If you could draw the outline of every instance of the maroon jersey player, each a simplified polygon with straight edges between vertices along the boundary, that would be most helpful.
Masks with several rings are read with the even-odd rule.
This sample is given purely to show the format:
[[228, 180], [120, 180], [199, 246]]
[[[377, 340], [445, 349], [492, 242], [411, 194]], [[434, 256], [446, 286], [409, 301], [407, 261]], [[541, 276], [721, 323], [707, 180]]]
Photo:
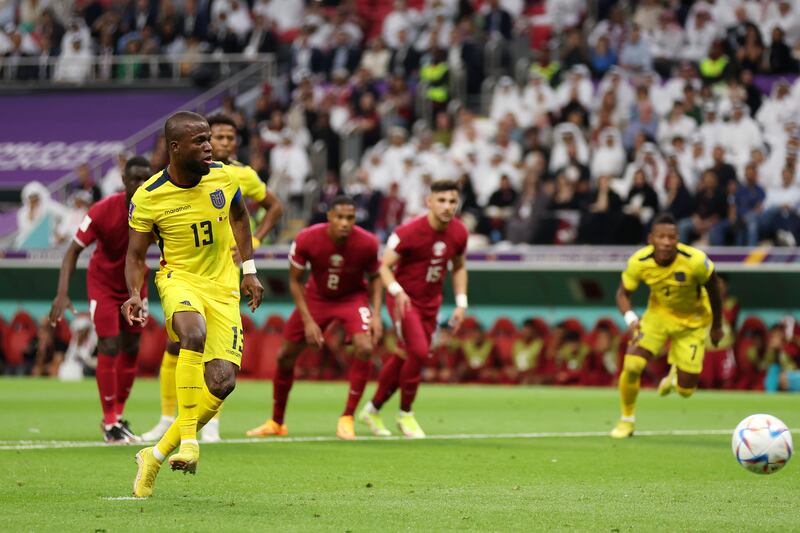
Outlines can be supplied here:
[[[86, 247], [96, 241], [96, 248], [91, 258], [87, 274], [87, 289], [91, 314], [98, 340], [98, 351], [96, 376], [103, 415], [104, 440], [109, 443], [124, 443], [138, 440], [122, 416], [135, 376], [141, 326], [129, 326], [119, 312], [120, 306], [129, 297], [124, 275], [128, 239], [128, 211], [131, 197], [139, 186], [150, 177], [150, 164], [144, 157], [134, 157], [127, 161], [122, 179], [125, 191], [110, 196], [93, 205], [82, 222], [62, 261], [57, 292], [50, 311], [50, 320], [53, 325], [62, 318], [66, 309], [74, 310], [68, 294], [69, 280], [76, 267], [77, 258]], [[143, 283], [142, 298], [146, 298], [147, 285]]]
[[406, 353], [405, 361], [396, 355], [389, 359], [382, 369], [376, 394], [360, 413], [359, 419], [368, 425], [375, 435], [389, 435], [378, 414], [379, 410], [399, 386], [401, 390], [400, 411], [396, 420], [401, 431], [406, 437], [421, 438], [426, 436], [413, 415], [412, 406], [420, 383], [422, 362], [428, 357], [431, 340], [437, 324], [436, 318], [442, 302], [442, 289], [448, 265], [452, 263], [452, 278], [456, 301], [456, 308], [450, 320], [452, 331], [457, 331], [463, 319], [467, 304], [467, 274], [465, 259], [468, 231], [460, 221], [454, 218], [459, 202], [459, 191], [455, 182], [444, 180], [433, 183], [427, 201], [428, 213], [403, 224], [388, 239], [380, 269], [381, 279], [388, 289], [387, 305]]
[[[328, 222], [306, 228], [298, 234], [289, 254], [290, 270], [289, 277], [290, 289], [296, 308], [287, 322], [284, 332], [284, 342], [279, 351], [277, 372], [273, 384], [273, 417], [262, 425], [247, 432], [248, 436], [282, 436], [288, 434], [284, 419], [285, 410], [294, 377], [294, 368], [297, 357], [307, 346], [321, 348], [324, 343], [322, 329], [335, 320], [341, 322], [354, 348], [354, 355], [349, 373], [350, 387], [345, 409], [339, 420], [336, 435], [346, 441], [355, 438], [353, 415], [364, 390], [370, 371], [370, 355], [382, 333], [380, 314], [382, 287], [378, 273], [378, 241], [373, 235], [355, 225], [355, 205], [351, 197], [341, 196], [334, 199], [327, 214]], [[303, 278], [308, 265], [311, 273], [304, 289]]]

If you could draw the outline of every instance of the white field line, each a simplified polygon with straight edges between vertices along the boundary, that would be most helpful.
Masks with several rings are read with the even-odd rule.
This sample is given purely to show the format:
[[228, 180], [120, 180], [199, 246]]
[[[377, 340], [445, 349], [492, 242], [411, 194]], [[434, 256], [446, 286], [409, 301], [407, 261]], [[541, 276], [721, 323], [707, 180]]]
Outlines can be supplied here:
[[[429, 435], [425, 440], [451, 440], [524, 439], [570, 438], [587, 438], [608, 437], [608, 431], [595, 431], [593, 432], [541, 432], [519, 433], [477, 434], [457, 434]], [[0, 451], [75, 448], [109, 447], [101, 441], [57, 441], [35, 440], [0, 440]], [[208, 444], [279, 444], [333, 442], [337, 442], [341, 440], [333, 436], [310, 436], [306, 437], [248, 438], [223, 439], [220, 443]], [[635, 435], [639, 437], [669, 437], [694, 436], [731, 435], [732, 429], [701, 429], [699, 430], [665, 430], [637, 431]], [[366, 436], [355, 439], [361, 442], [391, 441], [412, 440], [401, 436], [379, 437]], [[800, 432], [800, 429], [793, 429], [792, 432]]]
[[147, 500], [147, 498], [131, 496], [117, 496], [115, 497], [105, 497], [101, 498], [104, 500], [111, 501], [142, 501]]

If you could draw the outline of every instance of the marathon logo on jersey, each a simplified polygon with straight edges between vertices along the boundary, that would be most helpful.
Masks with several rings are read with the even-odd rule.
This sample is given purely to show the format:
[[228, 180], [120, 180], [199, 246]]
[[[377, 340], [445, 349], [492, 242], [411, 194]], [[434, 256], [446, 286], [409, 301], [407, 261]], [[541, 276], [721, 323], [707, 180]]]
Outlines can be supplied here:
[[433, 245], [432, 249], [434, 257], [442, 257], [445, 253], [447, 246], [445, 242], [441, 241], [436, 241]]
[[218, 189], [213, 192], [209, 193], [210, 194], [211, 202], [214, 208], [221, 209], [225, 206], [226, 201], [224, 193], [221, 189]]
[[683, 271], [679, 271], [674, 273], [674, 277], [676, 281], [681, 282], [685, 282], [686, 280], [686, 275]]
[[335, 254], [330, 256], [330, 263], [333, 268], [339, 268], [343, 265], [344, 259], [341, 255], [337, 254]]
[[131, 220], [135, 209], [136, 207], [134, 203], [132, 201], [129, 206], [128, 215], [128, 219]]

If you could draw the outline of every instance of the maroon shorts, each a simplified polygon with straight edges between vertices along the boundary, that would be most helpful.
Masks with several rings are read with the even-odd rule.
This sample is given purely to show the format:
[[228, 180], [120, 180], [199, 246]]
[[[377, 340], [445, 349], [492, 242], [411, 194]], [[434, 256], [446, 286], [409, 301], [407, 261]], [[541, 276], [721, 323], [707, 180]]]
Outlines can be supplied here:
[[[360, 292], [339, 300], [325, 300], [307, 291], [305, 296], [306, 302], [312, 317], [322, 331], [334, 320], [339, 320], [345, 329], [346, 335], [348, 339], [357, 334], [369, 332], [369, 323], [372, 317], [366, 293]], [[291, 342], [300, 343], [305, 341], [305, 333], [302, 319], [298, 311], [294, 310], [287, 322], [284, 331], [284, 338]]]
[[[127, 296], [114, 293], [110, 293], [101, 286], [96, 285], [89, 281], [87, 289], [89, 300], [91, 317], [98, 337], [116, 337], [123, 331], [131, 333], [142, 333], [142, 326], [137, 324], [129, 325], [121, 312], [121, 306], [127, 300]], [[147, 284], [144, 284], [141, 290], [141, 295], [147, 311], [147, 295], [148, 291]]]
[[422, 359], [429, 357], [430, 347], [432, 337], [437, 328], [438, 308], [427, 309], [418, 307], [412, 303], [411, 307], [406, 312], [401, 322], [395, 315], [395, 301], [393, 297], [387, 294], [387, 306], [399, 339], [409, 355]]

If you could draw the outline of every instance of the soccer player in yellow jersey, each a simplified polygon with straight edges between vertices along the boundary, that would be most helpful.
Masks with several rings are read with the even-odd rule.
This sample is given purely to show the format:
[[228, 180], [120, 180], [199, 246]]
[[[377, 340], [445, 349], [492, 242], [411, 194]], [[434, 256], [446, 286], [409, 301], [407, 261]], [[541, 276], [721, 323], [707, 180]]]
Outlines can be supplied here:
[[[723, 336], [720, 292], [713, 264], [704, 252], [678, 242], [678, 232], [676, 222], [670, 214], [661, 214], [654, 220], [648, 241], [649, 245], [635, 252], [629, 260], [616, 295], [617, 305], [633, 335], [627, 350], [619, 380], [622, 416], [610, 434], [614, 439], [633, 436], [635, 419], [635, 403], [639, 391], [641, 374], [648, 362], [658, 355], [667, 340], [671, 341], [667, 361], [672, 365], [669, 375], [660, 381], [659, 392], [663, 397], [674, 389], [683, 397], [690, 397], [697, 387], [703, 363], [705, 340], [708, 334], [715, 346]], [[640, 320], [631, 308], [631, 296], [641, 281], [651, 289], [647, 308]]]
[[199, 459], [198, 429], [215, 416], [224, 400], [233, 390], [243, 350], [238, 266], [233, 262], [230, 252], [234, 239], [243, 260], [241, 289], [249, 298], [249, 308], [254, 311], [261, 301], [263, 289], [255, 274], [249, 218], [236, 178], [222, 164], [213, 162], [210, 143], [210, 127], [202, 116], [186, 111], [170, 116], [164, 128], [170, 161], [168, 167], [145, 182], [133, 197], [129, 211], [130, 236], [126, 264], [126, 280], [131, 297], [121, 307], [129, 323], [142, 322], [144, 312], [138, 290], [144, 281], [145, 255], [153, 233], [162, 252], [156, 283], [164, 311], [168, 335], [180, 345], [176, 373], [178, 417], [156, 446], [142, 449], [136, 455], [138, 470], [134, 485], [134, 496], [150, 496], [161, 464], [179, 445], [179, 450], [169, 458], [171, 469], [194, 473]]
[[[282, 202], [266, 186], [254, 169], [235, 160], [237, 148], [236, 123], [228, 116], [218, 114], [207, 117], [211, 133], [210, 143], [214, 161], [223, 163], [228, 171], [238, 178], [240, 191], [244, 197], [253, 200], [267, 211], [253, 234], [253, 247], [257, 248], [265, 237], [277, 224], [283, 212]], [[175, 372], [180, 345], [168, 339], [160, 370], [161, 417], [156, 426], [142, 435], [144, 440], [151, 441], [160, 439], [170, 426], [174, 420], [177, 399], [176, 395]], [[219, 442], [219, 417], [214, 417], [200, 432], [202, 442]]]

